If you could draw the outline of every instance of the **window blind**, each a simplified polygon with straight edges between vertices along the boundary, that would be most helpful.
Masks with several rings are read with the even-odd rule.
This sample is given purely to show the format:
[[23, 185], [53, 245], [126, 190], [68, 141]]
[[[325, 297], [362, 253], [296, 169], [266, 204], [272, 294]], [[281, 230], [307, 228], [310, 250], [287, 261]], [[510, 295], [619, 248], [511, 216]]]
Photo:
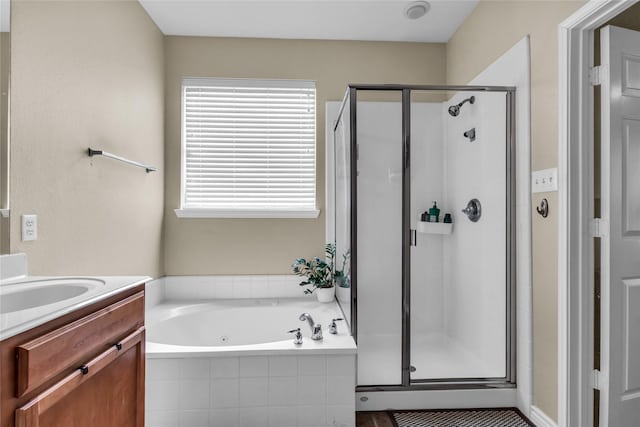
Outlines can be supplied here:
[[183, 208], [244, 211], [315, 210], [316, 164], [315, 148], [316, 142], [316, 95], [315, 82], [296, 81], [227, 79], [184, 79], [183, 84]]

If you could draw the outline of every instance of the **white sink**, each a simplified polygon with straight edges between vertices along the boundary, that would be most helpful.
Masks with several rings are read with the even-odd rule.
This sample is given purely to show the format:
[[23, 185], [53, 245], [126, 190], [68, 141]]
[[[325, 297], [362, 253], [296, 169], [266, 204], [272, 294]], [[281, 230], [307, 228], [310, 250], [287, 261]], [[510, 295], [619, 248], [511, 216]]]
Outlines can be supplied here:
[[10, 283], [0, 286], [0, 313], [4, 314], [32, 308], [39, 307], [74, 298], [84, 294], [89, 291], [105, 285], [104, 280], [89, 278], [58, 278], [50, 279], [30, 280]]

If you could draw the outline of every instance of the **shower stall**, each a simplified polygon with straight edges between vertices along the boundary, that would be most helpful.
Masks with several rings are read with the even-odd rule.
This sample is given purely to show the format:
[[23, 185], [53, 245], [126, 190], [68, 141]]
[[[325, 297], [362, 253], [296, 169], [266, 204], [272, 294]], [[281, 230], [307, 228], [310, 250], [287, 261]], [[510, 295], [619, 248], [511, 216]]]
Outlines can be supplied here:
[[357, 368], [357, 391], [515, 387], [515, 220], [514, 121], [515, 89], [510, 87], [365, 85], [350, 85], [333, 124], [334, 233], [338, 259], [344, 259], [346, 277], [338, 291], [338, 299], [348, 317], [358, 347]]

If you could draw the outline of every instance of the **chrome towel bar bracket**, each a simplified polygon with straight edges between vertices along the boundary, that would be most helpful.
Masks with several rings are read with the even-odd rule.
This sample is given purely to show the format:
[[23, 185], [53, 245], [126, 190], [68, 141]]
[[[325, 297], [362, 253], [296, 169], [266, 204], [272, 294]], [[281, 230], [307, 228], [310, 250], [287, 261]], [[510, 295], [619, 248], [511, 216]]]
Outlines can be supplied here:
[[147, 165], [131, 160], [106, 152], [102, 150], [95, 150], [89, 147], [87, 151], [89, 158], [94, 156], [99, 155], [113, 159], [127, 164], [145, 169], [147, 173], [152, 172], [157, 170], [157, 168], [153, 166]]

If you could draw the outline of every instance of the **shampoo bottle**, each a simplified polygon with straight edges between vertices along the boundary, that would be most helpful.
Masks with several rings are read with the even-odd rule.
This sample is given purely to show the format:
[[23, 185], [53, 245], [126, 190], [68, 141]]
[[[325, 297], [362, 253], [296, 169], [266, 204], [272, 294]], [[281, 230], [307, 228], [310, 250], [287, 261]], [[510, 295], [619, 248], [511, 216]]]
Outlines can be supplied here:
[[430, 222], [439, 222], [439, 218], [440, 210], [437, 206], [437, 202], [435, 200], [432, 207], [429, 210], [429, 214]]

